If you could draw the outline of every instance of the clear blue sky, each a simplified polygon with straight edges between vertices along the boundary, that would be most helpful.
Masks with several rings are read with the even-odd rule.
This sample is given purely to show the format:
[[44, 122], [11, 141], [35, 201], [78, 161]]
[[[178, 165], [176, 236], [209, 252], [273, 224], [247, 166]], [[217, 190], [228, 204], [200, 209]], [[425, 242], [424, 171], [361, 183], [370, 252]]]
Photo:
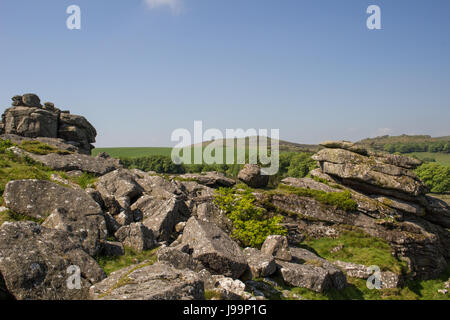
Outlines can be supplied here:
[[[450, 135], [450, 0], [397, 0], [393, 1], [369, 0], [156, 0], [161, 5], [151, 7], [142, 0], [80, 0], [62, 1], [0, 0], [0, 110], [9, 106], [12, 95], [35, 91], [45, 101], [52, 101], [59, 107], [85, 116], [98, 129], [97, 146], [171, 146], [170, 135], [175, 128], [193, 129], [193, 120], [203, 120], [205, 128], [280, 128], [281, 139], [314, 144], [327, 139], [354, 140], [384, 134], [411, 134]], [[369, 31], [366, 27], [366, 8], [372, 4], [380, 5], [382, 14], [382, 30]], [[72, 4], [80, 5], [82, 12], [82, 29], [71, 31], [66, 28], [66, 8]]]

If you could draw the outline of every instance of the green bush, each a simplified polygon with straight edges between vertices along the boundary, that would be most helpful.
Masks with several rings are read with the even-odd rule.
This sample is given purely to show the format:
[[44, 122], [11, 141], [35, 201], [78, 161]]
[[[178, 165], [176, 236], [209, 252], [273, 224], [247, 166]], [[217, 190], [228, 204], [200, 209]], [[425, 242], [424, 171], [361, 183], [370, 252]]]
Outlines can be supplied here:
[[225, 212], [233, 224], [233, 231], [232, 236], [239, 241], [245, 246], [260, 248], [268, 235], [284, 235], [288, 232], [280, 224], [283, 218], [280, 216], [269, 217], [263, 208], [257, 207], [254, 203], [256, 198], [249, 192], [245, 192], [237, 195], [233, 189], [225, 188], [220, 188], [216, 193], [214, 202]]
[[167, 156], [155, 155], [156, 156], [151, 156], [135, 158], [120, 158], [125, 168], [132, 169], [139, 169], [145, 171], [154, 171], [158, 173], [167, 173], [176, 174], [185, 173], [185, 169], [183, 165], [178, 165], [172, 162], [171, 158]]
[[415, 170], [418, 177], [429, 187], [431, 192], [436, 193], [441, 193], [450, 192], [450, 166], [446, 166], [440, 165], [436, 163], [425, 163]]

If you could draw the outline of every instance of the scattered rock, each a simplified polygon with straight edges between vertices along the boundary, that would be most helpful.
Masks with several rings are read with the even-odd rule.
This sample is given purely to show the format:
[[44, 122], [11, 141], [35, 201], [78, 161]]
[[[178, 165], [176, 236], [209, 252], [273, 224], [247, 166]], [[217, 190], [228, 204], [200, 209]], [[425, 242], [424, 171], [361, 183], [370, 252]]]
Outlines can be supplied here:
[[277, 269], [274, 257], [270, 255], [262, 253], [260, 250], [253, 248], [247, 248], [243, 251], [246, 258], [253, 278], [260, 278], [269, 276], [275, 273]]
[[288, 245], [288, 239], [284, 236], [276, 235], [272, 235], [267, 237], [263, 244], [260, 251], [264, 254], [272, 256], [279, 260], [290, 261], [292, 258]]
[[194, 181], [202, 185], [213, 188], [226, 187], [231, 187], [235, 185], [235, 180], [226, 177], [224, 174], [216, 172], [207, 172], [204, 174], [185, 174], [178, 176], [179, 181], [180, 180]]
[[[339, 260], [332, 263], [341, 269], [345, 272], [347, 276], [354, 278], [367, 279], [373, 274], [368, 267], [363, 265], [346, 262], [340, 261]], [[394, 273], [389, 271], [381, 272], [381, 276], [380, 280], [382, 289], [397, 288], [402, 284], [402, 279], [400, 275]]]
[[251, 294], [245, 291], [246, 285], [242, 281], [235, 279], [237, 280], [220, 275], [212, 276], [213, 280], [213, 287], [212, 291], [214, 291], [219, 295], [221, 300], [248, 300], [253, 297]]
[[258, 165], [246, 164], [242, 170], [240, 171], [237, 178], [249, 186], [253, 188], [262, 188], [266, 187], [269, 181], [269, 176], [267, 175], [262, 175], [261, 170], [261, 169]]
[[116, 256], [121, 256], [125, 254], [123, 243], [119, 242], [105, 241], [103, 245], [102, 251], [102, 255], [105, 256], [113, 257]]
[[90, 288], [90, 298], [96, 300], [204, 300], [204, 287], [203, 283], [195, 272], [187, 270], [179, 270], [172, 267], [168, 264], [159, 262], [149, 265], [149, 262], [144, 262], [140, 264], [128, 267], [112, 273], [108, 278], [96, 284]]
[[194, 259], [188, 254], [184, 252], [179, 248], [167, 247], [159, 249], [157, 253], [158, 261], [165, 262], [169, 263], [172, 266], [177, 269], [189, 269], [198, 272], [206, 268], [198, 261]]

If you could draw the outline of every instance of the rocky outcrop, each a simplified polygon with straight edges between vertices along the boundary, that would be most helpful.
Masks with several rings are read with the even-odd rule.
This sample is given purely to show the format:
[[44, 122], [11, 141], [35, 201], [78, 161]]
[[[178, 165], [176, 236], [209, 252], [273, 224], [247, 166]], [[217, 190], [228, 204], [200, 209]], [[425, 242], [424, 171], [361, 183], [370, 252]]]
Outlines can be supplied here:
[[422, 196], [426, 193], [427, 189], [411, 170], [383, 162], [384, 158], [371, 156], [366, 156], [342, 149], [323, 149], [313, 156], [313, 159], [318, 161], [322, 172], [337, 178], [344, 184], [367, 193], [386, 195], [412, 202], [420, 202]]
[[92, 148], [97, 134], [95, 129], [84, 117], [70, 114], [68, 111], [62, 111], [54, 107], [53, 103], [46, 103], [42, 107], [39, 97], [34, 94], [24, 94], [26, 95], [13, 97], [12, 107], [5, 110], [2, 116], [1, 127], [3, 128], [1, 134], [12, 134], [29, 138], [35, 138], [42, 137], [55, 139], [59, 138], [63, 140], [77, 148], [78, 152], [86, 154], [90, 154]]
[[247, 267], [246, 259], [238, 245], [225, 233], [212, 223], [198, 220], [192, 216], [187, 223], [183, 233], [182, 243], [187, 245], [192, 252], [192, 256], [203, 264], [208, 270], [214, 274], [220, 274], [227, 277], [238, 278], [246, 271]]
[[266, 187], [269, 181], [269, 176], [267, 175], [263, 175], [261, 171], [261, 169], [258, 165], [250, 164], [246, 164], [243, 169], [239, 172], [238, 177], [239, 180], [243, 182], [249, 186], [253, 188], [262, 188]]
[[296, 229], [295, 234], [301, 234], [311, 237], [339, 237], [340, 226], [353, 226], [371, 236], [383, 239], [390, 244], [394, 257], [407, 261], [410, 272], [409, 276], [420, 278], [432, 278], [440, 274], [447, 266], [446, 260], [450, 257], [448, 247], [450, 243], [450, 234], [448, 230], [450, 211], [445, 203], [425, 195], [426, 189], [411, 170], [418, 166], [421, 162], [406, 157], [381, 154], [351, 146], [351, 143], [329, 142], [324, 144], [325, 148], [312, 157], [319, 162], [320, 168], [311, 172], [312, 177], [320, 178], [320, 182], [309, 179], [283, 179], [283, 184], [299, 188], [316, 190], [326, 193], [347, 192], [356, 203], [356, 210], [343, 210], [327, 204], [317, 198], [299, 195], [288, 192], [273, 193], [268, 200], [261, 195], [262, 202], [269, 200], [276, 209], [290, 213], [286, 218], [285, 223]]
[[186, 269], [182, 270], [176, 269], [164, 262], [159, 262], [152, 264], [146, 261], [141, 264], [128, 267], [112, 273], [108, 278], [96, 284], [90, 288], [90, 298], [96, 300], [194, 300], [200, 300], [204, 299], [204, 284], [196, 273]]
[[[19, 300], [56, 300], [87, 299], [90, 286], [106, 277], [105, 273], [98, 265], [82, 248], [78, 243], [73, 242], [66, 232], [45, 228], [33, 222], [20, 222], [10, 223], [6, 222], [0, 228], [0, 278], [4, 279], [8, 294]], [[77, 282], [72, 282], [70, 278], [78, 269], [80, 273], [80, 287], [76, 287]]]

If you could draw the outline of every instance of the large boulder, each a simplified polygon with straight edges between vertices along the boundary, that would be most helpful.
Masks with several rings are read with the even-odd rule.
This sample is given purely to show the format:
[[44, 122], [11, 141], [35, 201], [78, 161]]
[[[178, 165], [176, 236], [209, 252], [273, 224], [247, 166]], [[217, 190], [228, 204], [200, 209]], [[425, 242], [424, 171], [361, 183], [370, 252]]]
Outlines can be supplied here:
[[235, 180], [226, 177], [224, 174], [216, 172], [207, 172], [203, 174], [192, 174], [190, 173], [181, 175], [177, 177], [179, 180], [192, 181], [198, 182], [199, 184], [204, 185], [208, 187], [214, 188], [225, 187], [231, 187], [236, 184]]
[[247, 270], [247, 262], [240, 248], [228, 235], [215, 225], [209, 222], [197, 220], [194, 216], [188, 220], [183, 233], [182, 243], [187, 245], [192, 251], [192, 257], [200, 261], [209, 271], [215, 274], [223, 275], [227, 277], [238, 278]]
[[140, 185], [136, 181], [136, 176], [128, 170], [124, 169], [118, 169], [100, 177], [96, 183], [96, 188], [104, 198], [110, 195], [114, 196], [117, 199], [124, 197], [128, 197], [130, 200], [139, 198], [142, 194], [143, 190]]
[[[22, 97], [22, 101], [23, 105], [30, 107], [41, 107], [40, 99], [36, 94], [28, 93], [29, 94], [24, 94]], [[16, 99], [17, 101], [17, 97], [16, 95]]]
[[155, 241], [154, 236], [152, 231], [146, 227], [141, 223], [133, 223], [129, 225], [123, 226], [115, 232], [115, 237], [126, 246], [131, 248], [139, 252], [146, 250], [152, 249], [155, 245]]
[[242, 170], [240, 171], [238, 175], [238, 179], [243, 182], [249, 186], [253, 188], [262, 188], [266, 187], [269, 181], [269, 177], [268, 175], [264, 175], [261, 173], [261, 169], [258, 165], [250, 164], [246, 164]]
[[105, 219], [101, 214], [91, 215], [85, 215], [81, 212], [69, 211], [63, 208], [57, 208], [51, 213], [43, 223], [42, 226], [63, 231], [66, 231], [74, 242], [79, 242], [88, 254], [94, 257], [102, 251], [107, 235], [107, 228]]
[[342, 149], [323, 149], [314, 155], [313, 159], [318, 161], [322, 172], [340, 179], [342, 183], [353, 187], [364, 192], [392, 196], [401, 199], [418, 202], [428, 189], [425, 186], [416, 176], [411, 170], [383, 162], [383, 158], [366, 156]]
[[261, 248], [261, 252], [266, 255], [272, 256], [279, 260], [290, 261], [292, 257], [290, 250], [288, 246], [288, 241], [285, 236], [277, 235], [271, 235], [266, 238]]
[[[346, 275], [353, 278], [357, 278], [367, 280], [373, 273], [371, 269], [366, 266], [358, 264], [341, 261], [338, 260], [332, 263], [344, 271]], [[390, 271], [381, 271], [379, 275], [380, 275], [380, 288], [385, 289], [390, 289], [399, 287], [402, 283], [402, 279], [400, 275]]]
[[6, 109], [2, 117], [4, 125], [4, 132], [7, 134], [14, 134], [26, 137], [36, 138], [37, 137], [41, 137], [58, 138], [58, 114], [39, 108], [33, 107], [19, 106]]
[[293, 258], [291, 262], [277, 260], [279, 272], [285, 283], [292, 286], [306, 288], [318, 292], [323, 292], [333, 288], [339, 290], [344, 289], [347, 285], [347, 281], [343, 272], [331, 263], [317, 256], [308, 250], [297, 248], [291, 248], [291, 251]]
[[73, 236], [73, 241], [78, 241], [89, 254], [93, 256], [100, 251], [102, 242], [107, 236], [106, 223], [100, 206], [87, 194], [82, 190], [65, 187], [49, 181], [33, 180], [17, 180], [8, 182], [5, 188], [4, 199], [7, 206], [13, 212], [35, 219], [41, 220], [45, 219], [44, 225], [50, 228], [66, 231]]
[[3, 195], [6, 206], [14, 212], [22, 215], [36, 219], [45, 219], [56, 209], [63, 209], [70, 214], [81, 216], [100, 216], [103, 214], [99, 205], [87, 194], [83, 191], [70, 188], [49, 181], [41, 180], [14, 180], [7, 184]]
[[153, 264], [148, 262], [144, 262], [138, 265], [133, 265], [112, 273], [109, 277], [91, 287], [90, 292], [90, 298], [96, 300], [200, 300], [204, 299], [204, 284], [196, 273], [187, 269], [183, 270], [176, 269], [166, 263], [160, 262]]
[[174, 196], [166, 200], [160, 199], [154, 196], [144, 195], [135, 202], [131, 207], [131, 209], [136, 217], [142, 216], [143, 224], [148, 228], [153, 231], [155, 238], [161, 241], [168, 241], [175, 240], [177, 232], [176, 233], [175, 226], [179, 223], [185, 221], [189, 218], [190, 213], [184, 201]]
[[[45, 228], [33, 222], [20, 222], [10, 223], [6, 222], [0, 228], [0, 278], [3, 278], [8, 293], [18, 300], [54, 300], [87, 299], [90, 286], [106, 277], [106, 275], [93, 258], [86, 253], [79, 244], [73, 242], [66, 232]], [[80, 271], [80, 289], [67, 284], [77, 284], [72, 282], [70, 277], [78, 267]]]
[[157, 257], [159, 262], [165, 262], [169, 264], [173, 267], [177, 269], [182, 269], [180, 270], [187, 269], [192, 270], [196, 272], [199, 272], [205, 268], [199, 261], [195, 259], [187, 253], [182, 251], [184, 250], [183, 245], [177, 247], [164, 247], [159, 249], [157, 253]]
[[274, 257], [272, 255], [264, 254], [259, 250], [255, 248], [246, 248], [244, 251], [249, 268], [253, 278], [262, 278], [267, 277], [271, 275], [276, 272], [277, 268]]
[[64, 140], [73, 142], [80, 145], [84, 149], [92, 149], [91, 143], [94, 143], [97, 133], [94, 127], [82, 116], [65, 113], [60, 113], [59, 120], [58, 137], [64, 139]]

